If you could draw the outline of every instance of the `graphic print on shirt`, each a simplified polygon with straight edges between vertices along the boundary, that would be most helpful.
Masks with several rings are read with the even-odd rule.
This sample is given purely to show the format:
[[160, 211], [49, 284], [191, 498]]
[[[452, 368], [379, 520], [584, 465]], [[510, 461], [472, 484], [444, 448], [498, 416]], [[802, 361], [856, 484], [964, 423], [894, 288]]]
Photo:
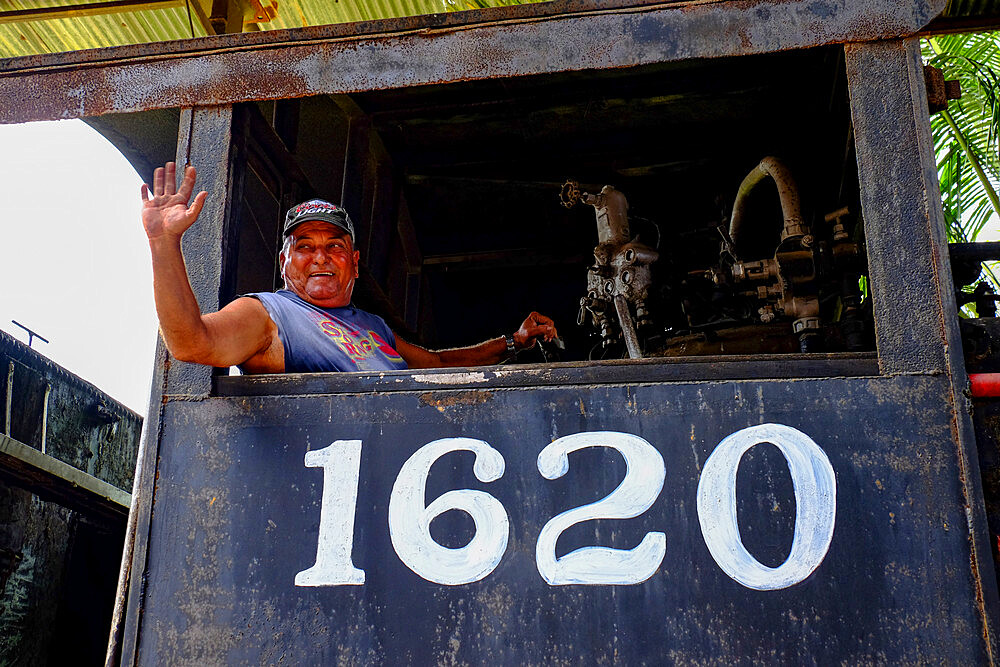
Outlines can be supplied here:
[[405, 362], [396, 350], [374, 331], [370, 330], [365, 331], [348, 326], [344, 321], [314, 312], [310, 316], [321, 329], [355, 364], [359, 370], [370, 370], [368, 362], [380, 354], [393, 363], [398, 363], [401, 368], [405, 368]]

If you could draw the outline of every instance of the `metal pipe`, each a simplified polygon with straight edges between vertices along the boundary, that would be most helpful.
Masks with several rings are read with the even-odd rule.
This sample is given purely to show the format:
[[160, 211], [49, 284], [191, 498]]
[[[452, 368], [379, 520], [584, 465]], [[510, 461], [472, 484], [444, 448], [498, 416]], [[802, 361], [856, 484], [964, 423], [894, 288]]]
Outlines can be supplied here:
[[781, 160], [771, 155], [763, 159], [744, 179], [739, 187], [733, 207], [729, 235], [735, 245], [745, 214], [747, 196], [764, 178], [770, 176], [777, 187], [783, 214], [783, 225], [782, 240], [790, 236], [800, 236], [808, 233], [808, 229], [803, 223], [800, 201], [797, 186], [790, 172]]
[[12, 404], [14, 369], [14, 361], [9, 362], [7, 382], [6, 393], [5, 426], [5, 434], [9, 436], [11, 435], [11, 426]]
[[47, 453], [46, 441], [47, 435], [47, 422], [48, 406], [51, 389], [51, 384], [46, 383], [46, 387], [43, 400], [42, 420], [41, 431], [41, 451], [43, 454]]
[[635, 359], [642, 358], [642, 354], [632, 318], [628, 308], [628, 304], [623, 295], [619, 294], [614, 297], [614, 301], [623, 334], [624, 339], [630, 358]]
[[604, 244], [621, 245], [627, 243], [630, 239], [630, 234], [628, 218], [628, 204], [625, 195], [610, 185], [605, 185], [598, 195], [584, 193], [582, 200], [585, 204], [593, 206], [595, 210], [599, 243]]
[[973, 398], [993, 398], [1000, 397], [1000, 373], [978, 373], [969, 375], [970, 385], [970, 392]]

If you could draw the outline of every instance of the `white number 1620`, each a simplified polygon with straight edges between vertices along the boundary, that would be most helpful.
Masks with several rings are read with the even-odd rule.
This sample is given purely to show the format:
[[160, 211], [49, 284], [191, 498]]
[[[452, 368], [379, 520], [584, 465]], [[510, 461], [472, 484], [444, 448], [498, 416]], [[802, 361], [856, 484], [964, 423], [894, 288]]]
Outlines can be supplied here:
[[[832, 541], [836, 512], [836, 479], [825, 452], [803, 432], [777, 423], [744, 428], [722, 440], [706, 461], [698, 485], [697, 510], [703, 537], [714, 560], [729, 577], [752, 590], [773, 590], [789, 587], [806, 579], [822, 562]], [[501, 563], [509, 538], [509, 516], [500, 501], [485, 491], [466, 489], [448, 491], [425, 506], [425, 488], [431, 466], [439, 457], [454, 451], [471, 451], [475, 456], [473, 471], [479, 481], [488, 484], [504, 476], [505, 458], [485, 441], [468, 438], [443, 438], [424, 445], [405, 462], [392, 487], [388, 510], [389, 534], [397, 555], [406, 566], [428, 581], [446, 585], [468, 584], [485, 578]], [[602, 431], [567, 435], [552, 442], [539, 453], [536, 467], [545, 479], [557, 479], [569, 471], [569, 453], [589, 447], [605, 447], [618, 451], [627, 463], [624, 478], [614, 491], [601, 500], [563, 512], [546, 522], [536, 542], [536, 568], [548, 585], [624, 585], [641, 583], [656, 573], [666, 553], [666, 535], [651, 531], [631, 550], [588, 545], [556, 558], [555, 549], [559, 535], [572, 525], [594, 519], [625, 519], [639, 516], [653, 505], [663, 488], [666, 472], [661, 454], [644, 439], [628, 433]], [[796, 511], [792, 544], [787, 560], [777, 568], [766, 567], [747, 551], [741, 540], [736, 513], [736, 474], [743, 455], [751, 448], [760, 443], [772, 443], [784, 455], [793, 483]], [[296, 586], [363, 585], [366, 573], [353, 565], [351, 554], [360, 470], [361, 440], [339, 440], [324, 448], [306, 453], [305, 466], [324, 469], [316, 563], [294, 577]], [[432, 519], [451, 510], [462, 510], [475, 521], [475, 533], [467, 545], [452, 549], [436, 542], [429, 533]]]

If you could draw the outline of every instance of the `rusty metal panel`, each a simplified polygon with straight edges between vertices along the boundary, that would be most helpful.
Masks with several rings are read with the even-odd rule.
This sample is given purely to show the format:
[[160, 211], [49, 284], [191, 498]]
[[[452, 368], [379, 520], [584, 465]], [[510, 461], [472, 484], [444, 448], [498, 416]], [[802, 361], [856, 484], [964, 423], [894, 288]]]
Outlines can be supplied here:
[[[11, 69], [20, 69], [143, 57], [155, 55], [177, 54], [281, 44], [298, 41], [313, 41], [339, 38], [456, 28], [494, 22], [513, 23], [564, 16], [599, 13], [634, 8], [656, 9], [669, 6], [681, 8], [727, 0], [550, 0], [545, 2], [462, 11], [379, 19], [362, 20], [356, 16], [352, 22], [327, 21], [328, 25], [315, 25], [320, 22], [307, 19], [308, 27], [288, 26], [280, 30], [237, 33], [159, 43], [12, 58], [6, 61]], [[908, 25], [914, 21], [922, 22], [907, 33], [917, 29], [943, 10], [947, 0], [919, 0], [904, 7], [882, 0], [870, 0], [865, 4], [868, 20], [888, 32], [902, 20]], [[812, 13], [820, 18], [830, 18], [844, 1], [815, 6]], [[798, 0], [771, 0], [775, 4]]]
[[[845, 54], [855, 132], [862, 205], [867, 240], [879, 362], [883, 373], [944, 373], [950, 382], [950, 400], [956, 407], [956, 418], [951, 424], [952, 437], [957, 443], [957, 473], [964, 481], [964, 495], [970, 524], [987, 524], [975, 436], [968, 415], [971, 410], [966, 393], [968, 382], [963, 361], [954, 293], [932, 143], [929, 134], [928, 108], [917, 39], [898, 41], [846, 45]], [[992, 548], [984, 530], [971, 537], [971, 563], [983, 590], [995, 594], [996, 582], [991, 564]]]
[[[929, 130], [928, 109], [917, 39], [846, 45], [845, 54], [856, 140], [862, 208], [867, 240], [879, 362], [882, 373], [944, 373], [950, 384], [950, 402], [956, 406], [956, 419], [949, 424], [956, 447], [957, 474], [964, 480], [964, 500], [970, 524], [987, 525], [983, 486], [967, 395], [968, 381], [964, 363], [935, 163]], [[986, 530], [970, 536], [971, 566], [984, 593], [995, 594], [997, 586], [991, 562], [993, 550]], [[992, 630], [985, 630], [994, 646], [996, 639]]]
[[[971, 561], [970, 537], [984, 526], [968, 523], [947, 378], [907, 376], [892, 378], [817, 379], [638, 385], [592, 385], [511, 390], [468, 390], [214, 399], [166, 404], [139, 644], [138, 664], [389, 663], [716, 663], [747, 662], [980, 663], [991, 659], [983, 602], [977, 599], [979, 576]], [[835, 521], [829, 547], [812, 573], [789, 587], [764, 590], [734, 581], [708, 552], [697, 492], [710, 454], [730, 434], [768, 421], [796, 428], [813, 440], [829, 459], [836, 480]], [[424, 502], [459, 488], [490, 493], [509, 515], [509, 540], [494, 571], [474, 582], [455, 585], [435, 583], [402, 562], [403, 538], [390, 537], [389, 505], [406, 460], [427, 443], [455, 436], [483, 440], [502, 455], [506, 467], [499, 479], [485, 484], [473, 474], [473, 454], [447, 453], [430, 469]], [[601, 446], [569, 453], [567, 474], [557, 479], [543, 479], [536, 461], [541, 450], [558, 438], [587, 431], [628, 433], [645, 439], [666, 462], [665, 484], [650, 506], [633, 519], [584, 521], [566, 530], [558, 541], [557, 556], [590, 544], [631, 550], [649, 533], [665, 533], [665, 556], [647, 580], [628, 585], [550, 585], [541, 577], [535, 550], [543, 525], [560, 512], [596, 501], [612, 491], [626, 473], [621, 455]], [[797, 512], [807, 512], [793, 490], [789, 464], [769, 445], [747, 451], [735, 482], [740, 538], [753, 557], [774, 568], [789, 556]], [[325, 470], [304, 465], [305, 454], [353, 438], [361, 441], [357, 502], [337, 509], [355, 514], [351, 561], [366, 577], [362, 585], [296, 586], [296, 575], [316, 562]], [[456, 549], [480, 530], [458, 511], [431, 523], [432, 539]], [[987, 591], [985, 605], [995, 604], [995, 591]]]
[[[869, 255], [880, 258], [870, 263], [872, 296], [881, 316], [875, 320], [880, 363], [885, 372], [924, 372], [945, 369], [948, 342], [958, 341], [957, 322], [952, 314], [956, 311], [947, 254], [940, 251], [947, 246], [929, 122], [918, 41], [847, 45], [845, 53], [857, 150], [862, 203]], [[912, 312], [922, 312], [926, 316], [913, 319]], [[951, 360], [960, 369], [961, 359]], [[913, 257], [925, 258], [915, 263]]]
[[100, 658], [102, 640], [108, 628], [117, 561], [125, 531], [124, 512], [128, 505], [127, 493], [132, 477], [142, 418], [98, 389], [7, 334], [0, 331], [0, 483], [0, 664], [64, 664], [71, 660], [94, 663]]
[[[197, 164], [198, 173], [194, 191], [205, 190], [226, 195], [210, 198], [199, 217], [199, 222], [182, 239], [182, 247], [186, 256], [199, 258], [186, 269], [198, 303], [208, 313], [222, 308], [230, 297], [222, 292], [224, 285], [223, 276], [231, 271], [234, 235], [231, 229], [234, 217], [231, 210], [242, 191], [231, 156], [234, 116], [232, 106], [210, 108], [184, 109], [181, 114], [176, 164]], [[212, 368], [174, 360], [164, 388], [171, 393], [198, 395], [207, 395], [210, 388]]]
[[38, 352], [0, 331], [0, 369], [3, 373], [0, 390], [0, 431], [21, 442], [120, 489], [129, 489], [143, 419], [91, 384], [56, 364]]
[[[618, 68], [693, 58], [743, 55], [910, 35], [943, 10], [944, 0], [923, 0], [915, 3], [789, 0], [768, 3], [716, 2], [584, 11], [560, 16], [463, 24], [460, 19], [428, 17], [296, 31], [276, 31], [254, 41], [243, 35], [173, 44], [100, 50], [76, 56], [14, 59], [0, 63], [0, 94], [7, 102], [0, 111], [0, 122], [9, 123], [183, 106], [228, 104], [247, 100], [280, 99], [438, 83], [580, 70]], [[384, 34], [362, 34], [363, 29], [378, 30]]]
[[[189, 257], [197, 257], [199, 261], [190, 263], [190, 277], [195, 296], [205, 309], [219, 309], [224, 274], [232, 268], [228, 241], [232, 238], [231, 219], [232, 200], [239, 197], [239, 185], [235, 180], [230, 156], [234, 116], [232, 107], [183, 109], [181, 114], [176, 162], [182, 165], [192, 160], [201, 167], [194, 187], [227, 193], [226, 197], [218, 197], [202, 211], [200, 222], [182, 240], [183, 248]], [[158, 339], [147, 419], [138, 456], [131, 510], [108, 652], [108, 665], [119, 660], [128, 665], [134, 652], [139, 620], [138, 613], [125, 615], [125, 607], [136, 610], [142, 595], [142, 587], [129, 584], [134, 582], [133, 573], [141, 573], [146, 563], [148, 542], [146, 538], [151, 519], [153, 491], [156, 477], [162, 425], [163, 395], [167, 393], [192, 398], [208, 395], [213, 369], [170, 359], [161, 336]]]

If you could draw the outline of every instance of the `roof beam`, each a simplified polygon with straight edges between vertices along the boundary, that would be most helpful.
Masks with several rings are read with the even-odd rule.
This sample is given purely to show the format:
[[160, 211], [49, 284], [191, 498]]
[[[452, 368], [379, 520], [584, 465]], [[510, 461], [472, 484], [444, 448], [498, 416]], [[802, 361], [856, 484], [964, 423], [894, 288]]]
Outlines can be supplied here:
[[937, 34], [977, 32], [1000, 29], [1000, 14], [978, 16], [941, 16], [933, 21], [920, 32], [921, 36]]
[[51, 500], [75, 510], [122, 519], [127, 515], [132, 495], [109, 483], [5, 435], [0, 434], [0, 478], [27, 489], [40, 497]]

